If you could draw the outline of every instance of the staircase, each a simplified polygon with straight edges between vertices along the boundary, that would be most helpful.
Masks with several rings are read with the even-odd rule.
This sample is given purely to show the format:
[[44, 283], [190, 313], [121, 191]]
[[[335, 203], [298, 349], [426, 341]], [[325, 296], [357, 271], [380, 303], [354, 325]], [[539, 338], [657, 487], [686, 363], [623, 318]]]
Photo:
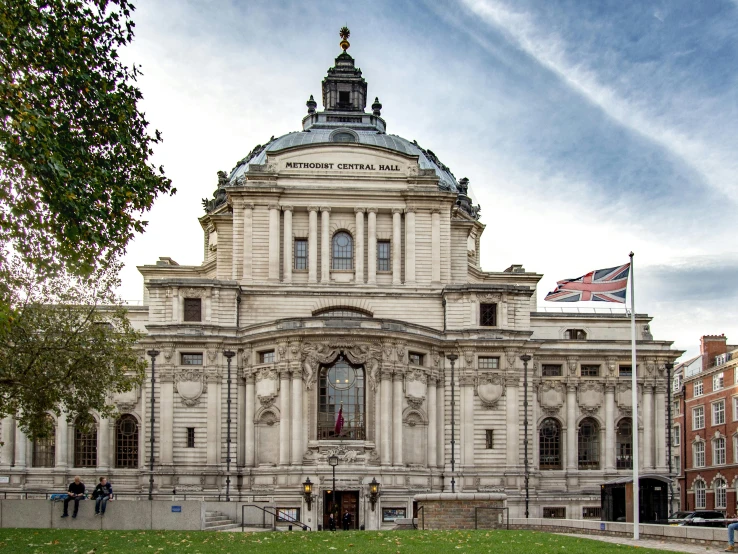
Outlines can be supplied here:
[[221, 512], [219, 511], [206, 511], [205, 516], [205, 531], [222, 531], [241, 527]]

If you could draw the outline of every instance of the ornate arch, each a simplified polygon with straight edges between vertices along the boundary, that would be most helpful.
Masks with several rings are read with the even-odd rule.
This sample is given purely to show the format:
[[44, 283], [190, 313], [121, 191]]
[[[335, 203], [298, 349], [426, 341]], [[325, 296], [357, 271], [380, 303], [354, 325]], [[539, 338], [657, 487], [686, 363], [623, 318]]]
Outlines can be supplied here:
[[408, 407], [403, 410], [402, 417], [402, 422], [408, 425], [413, 426], [420, 424], [425, 425], [429, 424], [428, 423], [428, 419], [425, 411], [419, 408]]

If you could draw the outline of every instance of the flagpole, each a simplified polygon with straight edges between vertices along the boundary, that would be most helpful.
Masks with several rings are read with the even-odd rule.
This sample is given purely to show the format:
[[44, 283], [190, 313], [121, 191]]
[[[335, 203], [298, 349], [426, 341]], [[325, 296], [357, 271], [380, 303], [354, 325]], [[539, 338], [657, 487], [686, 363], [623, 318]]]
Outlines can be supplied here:
[[639, 459], [638, 436], [638, 398], [637, 379], [636, 346], [635, 308], [634, 295], [634, 253], [630, 251], [630, 274], [631, 288], [630, 292], [631, 306], [631, 358], [632, 413], [633, 431], [632, 439], [633, 459], [633, 536], [634, 540], [639, 540]]

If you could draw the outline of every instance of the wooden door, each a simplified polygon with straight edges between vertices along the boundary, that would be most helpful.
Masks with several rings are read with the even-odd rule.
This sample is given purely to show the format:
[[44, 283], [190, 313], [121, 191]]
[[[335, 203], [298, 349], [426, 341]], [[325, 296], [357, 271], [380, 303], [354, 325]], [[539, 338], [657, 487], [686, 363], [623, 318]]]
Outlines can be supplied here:
[[359, 528], [359, 493], [351, 491], [344, 491], [341, 493], [340, 508], [341, 506], [340, 516], [341, 526], [343, 523], [343, 517], [347, 510], [351, 517], [349, 528], [355, 530]]

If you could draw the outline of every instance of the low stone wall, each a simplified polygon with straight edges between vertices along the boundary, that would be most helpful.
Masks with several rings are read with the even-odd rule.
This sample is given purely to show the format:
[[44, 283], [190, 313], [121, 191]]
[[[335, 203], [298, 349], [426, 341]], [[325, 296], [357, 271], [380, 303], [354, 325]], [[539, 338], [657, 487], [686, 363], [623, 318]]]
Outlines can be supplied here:
[[[503, 508], [507, 497], [504, 493], [437, 493], [435, 494], [420, 494], [415, 496], [415, 500], [418, 504], [419, 516], [419, 524], [426, 530], [470, 529], [475, 529], [475, 516], [476, 508]], [[479, 510], [480, 524], [483, 519], [485, 528], [491, 527], [490, 522], [492, 518], [496, 521], [499, 510]]]
[[[606, 522], [587, 520], [568, 520], [528, 518], [511, 518], [510, 523], [510, 529], [524, 529], [557, 533], [569, 533], [612, 536], [633, 537], [633, 523]], [[639, 527], [639, 538], [693, 544], [700, 544], [715, 547], [725, 547], [727, 543], [727, 528], [716, 528], [642, 524]]]

